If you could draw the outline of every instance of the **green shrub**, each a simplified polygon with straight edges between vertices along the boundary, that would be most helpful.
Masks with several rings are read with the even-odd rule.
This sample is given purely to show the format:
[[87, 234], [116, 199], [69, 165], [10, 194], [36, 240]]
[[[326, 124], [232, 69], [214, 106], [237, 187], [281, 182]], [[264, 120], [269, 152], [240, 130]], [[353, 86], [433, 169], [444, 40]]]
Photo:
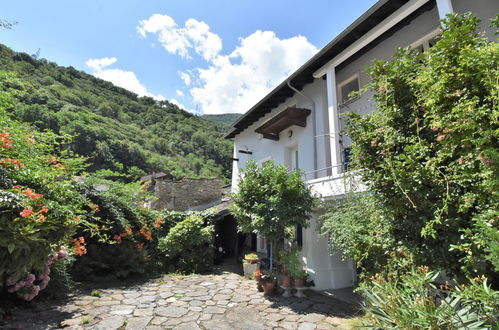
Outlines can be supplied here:
[[398, 49], [390, 61], [377, 61], [368, 70], [371, 79], [366, 88], [375, 93], [376, 110], [364, 116], [350, 114], [348, 134], [352, 139], [352, 164], [377, 199], [380, 209], [389, 212], [390, 227], [396, 242], [400, 242], [415, 255], [418, 264], [449, 270], [455, 277], [485, 275], [490, 279], [498, 277], [493, 265], [498, 255], [497, 237], [499, 232], [497, 192], [499, 188], [498, 172], [499, 154], [497, 150], [499, 95], [497, 91], [499, 71], [499, 44], [482, 37], [477, 30], [480, 21], [470, 14], [448, 16], [443, 23], [440, 39], [425, 53], [403, 49]]
[[335, 251], [340, 251], [347, 257], [352, 258], [363, 271], [368, 273], [375, 273], [381, 271], [385, 266], [389, 257], [387, 251], [394, 251], [395, 242], [390, 222], [377, 200], [375, 195], [367, 194], [352, 194], [347, 196], [342, 200], [334, 201], [327, 206], [327, 212], [320, 217], [320, 233], [328, 239], [330, 248]]
[[428, 267], [423, 266], [417, 267], [411, 266], [406, 268], [400, 267], [398, 272], [381, 275], [376, 275], [363, 282], [361, 289], [365, 304], [364, 308], [365, 314], [362, 318], [365, 326], [380, 329], [396, 328], [407, 329], [472, 329], [497, 328], [499, 319], [499, 296], [497, 291], [491, 290], [484, 278], [472, 280], [468, 285], [453, 286], [448, 283], [438, 286], [434, 283], [439, 273], [430, 271]]
[[[79, 226], [84, 226], [87, 231], [94, 232], [95, 228], [87, 222], [82, 209], [85, 199], [78, 193], [78, 183], [75, 179], [75, 174], [82, 169], [83, 159], [76, 157], [67, 151], [67, 145], [70, 141], [68, 137], [46, 132], [39, 132], [8, 118], [6, 111], [13, 107], [14, 101], [9, 93], [0, 91], [0, 266], [0, 291], [6, 290], [17, 295], [26, 300], [32, 300], [50, 281], [50, 266], [57, 260], [66, 258], [68, 254], [65, 247], [70, 245], [70, 241]], [[10, 75], [0, 72], [2, 79], [15, 83], [16, 79]], [[84, 251], [83, 239], [74, 242], [80, 250], [73, 250], [80, 253]]]
[[213, 237], [213, 225], [207, 225], [201, 216], [192, 215], [175, 225], [164, 238], [160, 238], [158, 248], [166, 253], [166, 256], [175, 264], [177, 271], [188, 272], [200, 272], [208, 270], [211, 266]]
[[[155, 251], [157, 243], [156, 233], [165, 221], [158, 212], [144, 207], [145, 200], [151, 196], [137, 183], [124, 183], [117, 180], [123, 179], [124, 175], [109, 171], [100, 171], [85, 178], [82, 183], [81, 193], [88, 198], [89, 202], [86, 206], [87, 210], [93, 212], [92, 223], [101, 228], [101, 235], [108, 239], [103, 240], [98, 237], [87, 239], [87, 247], [88, 253], [77, 260], [73, 266], [72, 273], [76, 278], [88, 278], [90, 273], [92, 277], [113, 276], [123, 279], [133, 275], [144, 273], [146, 265], [149, 259], [149, 251]], [[114, 182], [108, 178], [115, 178]]]

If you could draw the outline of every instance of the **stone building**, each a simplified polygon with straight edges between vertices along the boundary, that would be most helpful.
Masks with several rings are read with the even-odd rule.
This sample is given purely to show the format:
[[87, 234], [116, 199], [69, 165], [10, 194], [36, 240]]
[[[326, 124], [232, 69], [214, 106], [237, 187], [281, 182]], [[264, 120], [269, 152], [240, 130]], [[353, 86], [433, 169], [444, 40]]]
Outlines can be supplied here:
[[219, 178], [176, 178], [170, 174], [166, 173], [155, 173], [141, 178], [142, 181], [151, 181], [149, 189], [158, 198], [150, 202], [150, 208], [157, 210], [161, 210], [166, 209], [175, 211], [204, 210], [221, 203], [224, 195], [224, 189], [226, 190], [223, 179]]

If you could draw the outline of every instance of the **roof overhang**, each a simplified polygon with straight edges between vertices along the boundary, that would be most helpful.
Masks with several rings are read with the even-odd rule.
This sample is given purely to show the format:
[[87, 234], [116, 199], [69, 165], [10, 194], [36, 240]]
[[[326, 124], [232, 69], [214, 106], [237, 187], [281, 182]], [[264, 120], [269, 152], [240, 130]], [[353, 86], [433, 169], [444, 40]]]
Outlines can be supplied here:
[[[382, 22], [388, 18], [404, 6], [411, 6], [413, 13], [406, 12], [407, 17], [398, 22], [369, 43], [356, 53], [343, 61], [340, 66], [346, 65], [362, 53], [370, 49], [389, 36], [416, 17], [423, 11], [429, 10], [435, 6], [435, 0], [380, 0], [323, 48], [314, 56], [281, 83], [238, 119], [231, 127], [229, 131], [225, 134], [224, 138], [229, 139], [233, 138], [245, 130], [290, 97], [294, 95], [294, 91], [286, 84], [289, 82], [298, 90], [302, 90], [304, 86], [314, 81], [314, 79], [320, 78], [321, 69], [328, 65], [328, 63], [367, 34]], [[413, 6], [412, 3], [418, 3], [420, 6]]]
[[306, 119], [311, 112], [311, 110], [307, 109], [293, 107], [289, 107], [269, 119], [255, 130], [256, 133], [262, 134], [264, 138], [275, 140], [279, 140], [279, 134], [285, 129], [293, 125], [304, 127], [306, 126]]

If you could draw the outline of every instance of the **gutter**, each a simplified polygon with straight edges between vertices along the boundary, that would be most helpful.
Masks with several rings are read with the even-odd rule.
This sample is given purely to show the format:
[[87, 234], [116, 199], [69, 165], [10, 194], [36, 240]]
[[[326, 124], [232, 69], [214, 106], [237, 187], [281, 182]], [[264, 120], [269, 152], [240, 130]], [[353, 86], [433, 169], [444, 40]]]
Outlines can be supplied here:
[[313, 156], [314, 162], [314, 178], [318, 177], [317, 176], [318, 163], [317, 158], [318, 154], [317, 149], [317, 133], [316, 112], [316, 105], [313, 99], [307, 96], [291, 85], [291, 78], [286, 81], [287, 86], [296, 93], [301, 96], [307, 100], [312, 104], [313, 120], [313, 148], [314, 158]]

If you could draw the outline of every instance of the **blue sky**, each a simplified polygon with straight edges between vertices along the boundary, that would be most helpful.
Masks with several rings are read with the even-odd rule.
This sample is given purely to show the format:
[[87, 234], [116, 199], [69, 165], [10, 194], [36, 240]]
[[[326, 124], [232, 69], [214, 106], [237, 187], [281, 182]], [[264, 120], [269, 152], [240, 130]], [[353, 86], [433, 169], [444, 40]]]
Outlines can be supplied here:
[[374, 4], [375, 0], [342, 1], [336, 0], [281, 1], [175, 0], [118, 1], [74, 0], [18, 1], [3, 2], [1, 19], [19, 22], [12, 30], [0, 29], [0, 42], [16, 50], [33, 54], [40, 48], [40, 56], [64, 66], [71, 66], [110, 81], [143, 95], [172, 100], [188, 110], [206, 113], [244, 112], [305, 61]]

